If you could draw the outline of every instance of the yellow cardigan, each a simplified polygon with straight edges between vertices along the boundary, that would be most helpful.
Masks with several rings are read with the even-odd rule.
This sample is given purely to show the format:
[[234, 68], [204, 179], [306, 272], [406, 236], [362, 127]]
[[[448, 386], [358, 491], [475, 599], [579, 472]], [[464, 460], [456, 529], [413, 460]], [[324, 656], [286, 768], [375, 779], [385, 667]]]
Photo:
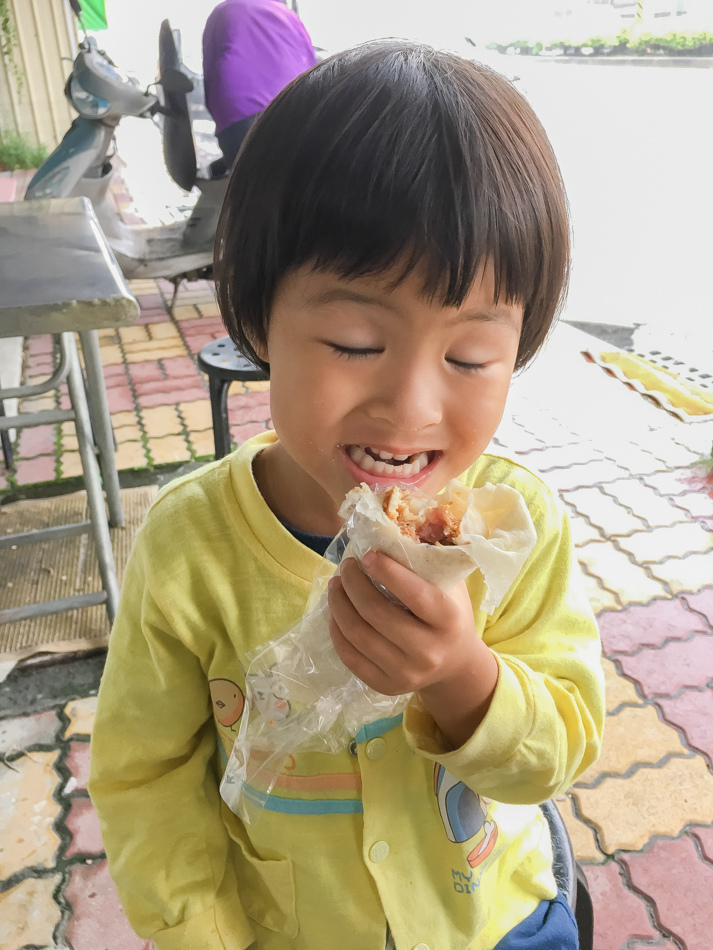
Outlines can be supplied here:
[[508, 459], [485, 454], [462, 479], [469, 485], [505, 482], [523, 493], [537, 532], [537, 544], [505, 599], [492, 617], [477, 609], [484, 593], [478, 571], [469, 580], [477, 630], [499, 659], [499, 680], [489, 711], [471, 738], [459, 749], [447, 752], [433, 719], [413, 699], [403, 716], [365, 726], [351, 752], [289, 755], [259, 821], [245, 827], [221, 800], [217, 789], [241, 715], [247, 653], [295, 625], [303, 612], [319, 557], [296, 540], [266, 507], [252, 476], [252, 458], [276, 436], [265, 432], [231, 455], [167, 486], [158, 497], [138, 535], [127, 570], [101, 688], [92, 742], [90, 793], [99, 816], [110, 869], [129, 920], [140, 935], [154, 939], [157, 950], [243, 950], [254, 942], [262, 950], [384, 950], [387, 920], [398, 950], [488, 950], [555, 891], [548, 830], [536, 804], [564, 791], [598, 756], [604, 717], [599, 637], [573, 555], [567, 519], [559, 502], [539, 478]]

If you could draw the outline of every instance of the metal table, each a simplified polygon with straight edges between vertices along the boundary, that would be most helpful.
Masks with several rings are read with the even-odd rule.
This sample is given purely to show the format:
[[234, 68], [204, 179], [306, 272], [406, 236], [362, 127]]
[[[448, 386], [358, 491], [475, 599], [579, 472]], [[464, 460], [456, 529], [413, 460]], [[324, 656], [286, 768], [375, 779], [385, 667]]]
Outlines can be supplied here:
[[[54, 334], [59, 338], [60, 360], [51, 377], [42, 384], [0, 390], [0, 399], [25, 398], [59, 388], [66, 379], [72, 408], [0, 417], [0, 431], [74, 420], [85, 481], [90, 521], [1, 537], [0, 549], [73, 536], [91, 531], [95, 539], [103, 591], [0, 611], [0, 624], [103, 603], [112, 623], [118, 602], [118, 586], [102, 488], [103, 483], [111, 526], [124, 525], [114, 453], [114, 442], [96, 330], [131, 324], [139, 314], [138, 304], [130, 293], [88, 199], [79, 197], [0, 204], [0, 337]], [[86, 391], [75, 342], [75, 331], [80, 336], [86, 374]]]

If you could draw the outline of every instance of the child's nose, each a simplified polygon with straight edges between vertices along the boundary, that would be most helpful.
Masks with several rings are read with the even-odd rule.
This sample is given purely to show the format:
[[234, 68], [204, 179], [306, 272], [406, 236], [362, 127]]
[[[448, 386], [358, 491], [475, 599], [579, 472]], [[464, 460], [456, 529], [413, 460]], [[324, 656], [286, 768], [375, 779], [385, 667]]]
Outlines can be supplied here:
[[440, 380], [436, 369], [421, 362], [409, 361], [398, 367], [389, 367], [380, 379], [378, 395], [373, 401], [372, 410], [373, 417], [387, 420], [394, 428], [404, 432], [415, 432], [440, 423], [442, 418], [442, 404]]

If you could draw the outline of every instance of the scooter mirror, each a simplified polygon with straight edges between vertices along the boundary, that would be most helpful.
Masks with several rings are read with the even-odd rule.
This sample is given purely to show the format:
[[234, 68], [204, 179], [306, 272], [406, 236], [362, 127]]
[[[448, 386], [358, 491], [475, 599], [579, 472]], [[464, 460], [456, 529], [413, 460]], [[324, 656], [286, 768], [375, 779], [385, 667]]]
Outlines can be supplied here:
[[78, 18], [82, 18], [82, 12], [79, 0], [69, 0], [69, 4], [73, 12]]
[[192, 80], [178, 69], [172, 67], [168, 67], [161, 70], [160, 79], [160, 83], [166, 91], [182, 94], [189, 94], [193, 89], [193, 84]]

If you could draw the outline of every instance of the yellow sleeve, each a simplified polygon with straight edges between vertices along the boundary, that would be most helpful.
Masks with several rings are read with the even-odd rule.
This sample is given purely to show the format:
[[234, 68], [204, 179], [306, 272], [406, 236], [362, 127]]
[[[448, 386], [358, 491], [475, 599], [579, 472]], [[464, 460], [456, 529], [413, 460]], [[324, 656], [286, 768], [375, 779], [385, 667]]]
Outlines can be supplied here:
[[458, 749], [451, 752], [433, 719], [415, 697], [405, 712], [404, 725], [407, 741], [415, 752], [442, 763], [450, 773], [482, 795], [507, 804], [537, 804], [563, 792], [598, 758], [605, 714], [601, 649], [597, 625], [589, 603], [573, 551], [568, 518], [560, 503], [548, 492], [537, 505], [529, 504], [539, 540], [511, 590], [485, 626], [482, 639], [493, 650], [499, 665], [499, 680], [488, 712], [470, 739]]
[[157, 560], [145, 551], [142, 529], [129, 562], [98, 699], [98, 707], [91, 745], [90, 795], [99, 817], [110, 870], [129, 921], [140, 936], [153, 939], [157, 950], [244, 950], [255, 939], [240, 902], [227, 832], [221, 818], [219, 793], [211, 763], [216, 743], [208, 686], [198, 657], [172, 631], [158, 603], [165, 604], [167, 578], [152, 573], [149, 565]]

